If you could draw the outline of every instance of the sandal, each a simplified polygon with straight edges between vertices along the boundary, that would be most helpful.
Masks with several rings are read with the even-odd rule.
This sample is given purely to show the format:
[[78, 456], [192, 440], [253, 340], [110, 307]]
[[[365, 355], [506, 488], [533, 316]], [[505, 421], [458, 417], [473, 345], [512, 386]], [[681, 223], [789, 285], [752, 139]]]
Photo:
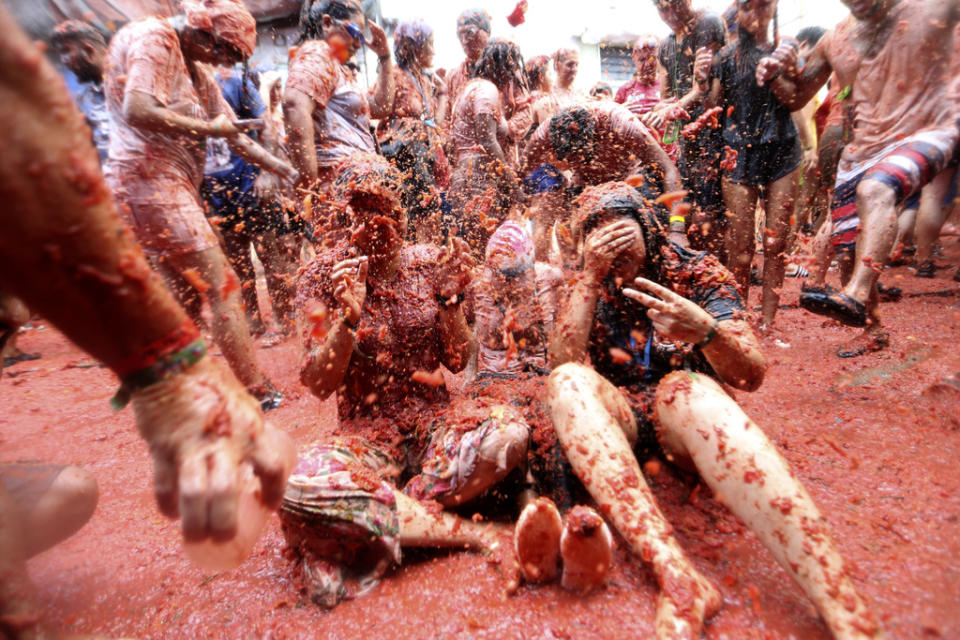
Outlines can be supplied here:
[[841, 292], [826, 287], [821, 291], [806, 291], [802, 293], [799, 299], [800, 306], [810, 312], [832, 318], [848, 326], [863, 327], [867, 325], [867, 314], [865, 305]]
[[878, 282], [877, 285], [879, 300], [885, 302], [895, 302], [900, 300], [903, 295], [902, 289], [896, 287], [884, 285], [883, 283]]
[[889, 346], [889, 334], [885, 331], [873, 334], [865, 333], [858, 336], [846, 344], [838, 348], [837, 352], [837, 356], [841, 358], [851, 358], [856, 357], [881, 350]]
[[918, 265], [915, 272], [915, 277], [933, 279], [935, 275], [936, 266], [932, 260], [928, 260]]
[[265, 412], [278, 408], [282, 403], [284, 399], [284, 395], [268, 380], [263, 383], [249, 387], [246, 390], [257, 399], [260, 403], [262, 411]]

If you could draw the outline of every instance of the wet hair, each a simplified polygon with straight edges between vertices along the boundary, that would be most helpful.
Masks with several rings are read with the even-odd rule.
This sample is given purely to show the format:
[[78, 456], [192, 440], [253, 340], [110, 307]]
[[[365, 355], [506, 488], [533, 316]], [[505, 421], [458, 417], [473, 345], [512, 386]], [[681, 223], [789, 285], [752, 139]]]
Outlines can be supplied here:
[[399, 68], [406, 70], [411, 62], [415, 60], [419, 51], [423, 48], [433, 35], [433, 28], [420, 18], [416, 20], [400, 23], [394, 34], [394, 58]]
[[557, 158], [563, 160], [574, 155], [583, 155], [594, 143], [596, 131], [596, 124], [594, 116], [585, 108], [581, 106], [573, 106], [553, 116], [549, 122], [548, 131], [552, 147]]
[[815, 46], [819, 41], [827, 32], [825, 28], [817, 26], [810, 26], [800, 30], [796, 35], [796, 38], [799, 42], [808, 44], [811, 47]]
[[468, 9], [460, 14], [457, 20], [457, 27], [468, 25], [472, 25], [487, 33], [491, 33], [491, 19], [489, 14], [482, 9]]
[[727, 31], [731, 33], [736, 32], [738, 24], [737, 25], [738, 2], [735, 2], [723, 12], [722, 17], [727, 27]]
[[603, 82], [599, 82], [593, 86], [590, 91], [590, 95], [595, 97], [601, 94], [605, 94], [613, 98], [613, 93], [612, 89], [609, 84]]
[[402, 177], [394, 166], [381, 156], [371, 153], [359, 152], [352, 155], [337, 166], [339, 173], [331, 188], [333, 211], [333, 216], [340, 228], [345, 228], [354, 222], [347, 218], [348, 213], [347, 206], [359, 197], [368, 196], [379, 199], [387, 205], [388, 209], [382, 214], [397, 220], [403, 216], [403, 208], [401, 203]]
[[529, 59], [526, 63], [525, 68], [527, 76], [531, 89], [538, 87], [542, 82], [544, 78], [549, 72], [550, 57], [545, 55], [539, 55]]
[[529, 84], [527, 80], [522, 55], [518, 46], [513, 42], [499, 38], [491, 38], [484, 47], [473, 69], [472, 77], [485, 79], [491, 82], [500, 89], [507, 87], [511, 81], [516, 83], [518, 87], [525, 91], [528, 89]]
[[552, 56], [555, 65], [559, 64], [561, 59], [568, 56], [568, 55], [579, 56], [579, 52], [572, 48], [566, 48], [566, 47], [557, 50]]
[[717, 44], [724, 47], [727, 43], [726, 32], [722, 20], [704, 20], [699, 22], [696, 32], [696, 37], [701, 46], [706, 46], [712, 44]]
[[670, 246], [664, 226], [657, 214], [657, 207], [649, 197], [624, 182], [609, 182], [599, 185], [587, 187], [574, 201], [575, 210], [571, 220], [575, 237], [581, 240], [598, 227], [606, 214], [634, 219], [639, 225], [645, 246], [646, 258], [644, 269], [644, 276], [657, 281], [664, 261], [663, 251]]
[[107, 46], [107, 39], [96, 28], [86, 22], [78, 20], [68, 20], [58, 24], [51, 33], [50, 38], [50, 42], [54, 47], [69, 41], [85, 41], [105, 47]]
[[301, 6], [300, 17], [301, 36], [299, 42], [320, 39], [323, 33], [323, 16], [328, 15], [333, 19], [340, 20], [346, 20], [358, 14], [363, 15], [363, 9], [357, 0], [305, 0]]

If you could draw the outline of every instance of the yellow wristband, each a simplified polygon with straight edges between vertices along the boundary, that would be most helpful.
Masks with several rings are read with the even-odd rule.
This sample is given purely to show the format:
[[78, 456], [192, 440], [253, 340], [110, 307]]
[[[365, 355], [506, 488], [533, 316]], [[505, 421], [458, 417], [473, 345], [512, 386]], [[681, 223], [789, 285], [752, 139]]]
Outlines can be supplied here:
[[677, 223], [685, 223], [686, 221], [684, 216], [674, 215], [669, 217], [669, 222], [670, 224]]

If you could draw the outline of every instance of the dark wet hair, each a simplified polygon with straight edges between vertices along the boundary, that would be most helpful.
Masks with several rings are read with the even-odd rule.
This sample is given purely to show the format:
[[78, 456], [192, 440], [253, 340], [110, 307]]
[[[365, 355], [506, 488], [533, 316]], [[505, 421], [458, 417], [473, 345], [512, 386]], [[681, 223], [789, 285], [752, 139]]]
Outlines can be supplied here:
[[549, 122], [548, 131], [552, 147], [557, 158], [563, 160], [576, 154], [582, 154], [592, 146], [595, 140], [596, 124], [594, 116], [585, 108], [581, 106], [573, 106], [552, 117]]
[[472, 77], [486, 79], [502, 90], [512, 82], [524, 91], [528, 89], [529, 84], [527, 80], [523, 59], [519, 47], [513, 42], [499, 38], [491, 38], [484, 47], [473, 69]]
[[339, 173], [331, 188], [331, 203], [334, 217], [340, 228], [345, 228], [354, 222], [347, 219], [347, 206], [355, 199], [362, 196], [369, 196], [377, 198], [389, 205], [389, 211], [383, 212], [398, 220], [404, 212], [401, 202], [402, 178], [398, 171], [382, 156], [366, 152], [359, 152], [352, 155], [337, 166]]
[[827, 30], [825, 28], [817, 26], [810, 26], [800, 30], [796, 35], [796, 39], [801, 43], [805, 43], [812, 47], [816, 45], [822, 37], [826, 34]]
[[323, 33], [323, 16], [328, 15], [335, 20], [346, 20], [358, 14], [363, 15], [363, 9], [357, 0], [305, 0], [302, 5], [300, 13], [301, 43], [307, 40], [313, 40], [321, 38]]
[[610, 85], [604, 82], [599, 82], [593, 86], [590, 91], [590, 96], [596, 96], [602, 93], [604, 93], [613, 98], [613, 93], [612, 89]]
[[472, 25], [487, 33], [491, 33], [491, 23], [489, 14], [482, 9], [468, 9], [460, 14], [457, 20], [457, 27], [468, 25]]
[[397, 28], [394, 34], [394, 59], [399, 68], [406, 70], [411, 62], [416, 59], [418, 52], [423, 48], [433, 35], [433, 28], [420, 18], [415, 20], [401, 23]]
[[103, 46], [107, 46], [107, 41], [103, 34], [90, 24], [86, 22], [78, 20], [68, 20], [58, 24], [51, 33], [49, 40], [52, 45], [56, 46], [69, 41], [86, 41]]
[[548, 73], [551, 57], [544, 55], [539, 55], [529, 59], [526, 63], [525, 68], [527, 76], [531, 89], [538, 87], [541, 83], [544, 77]]

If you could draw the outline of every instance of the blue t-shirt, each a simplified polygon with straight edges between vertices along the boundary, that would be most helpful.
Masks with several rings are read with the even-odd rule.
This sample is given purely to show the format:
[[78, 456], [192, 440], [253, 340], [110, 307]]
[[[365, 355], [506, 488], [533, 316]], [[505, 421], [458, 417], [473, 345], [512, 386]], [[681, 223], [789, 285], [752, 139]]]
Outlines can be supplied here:
[[[216, 210], [228, 205], [236, 205], [252, 198], [252, 188], [259, 174], [260, 168], [247, 162], [237, 154], [233, 153], [223, 138], [208, 138], [205, 168], [205, 178], [207, 198]], [[250, 77], [237, 70], [232, 70], [228, 73], [216, 73], [217, 81], [223, 96], [239, 119], [247, 119], [260, 118], [266, 112], [266, 108], [255, 85]]]
[[107, 158], [109, 145], [109, 116], [102, 83], [80, 81], [73, 72], [64, 69], [63, 76], [74, 102], [85, 118], [92, 133], [92, 140], [97, 150], [102, 164]]

